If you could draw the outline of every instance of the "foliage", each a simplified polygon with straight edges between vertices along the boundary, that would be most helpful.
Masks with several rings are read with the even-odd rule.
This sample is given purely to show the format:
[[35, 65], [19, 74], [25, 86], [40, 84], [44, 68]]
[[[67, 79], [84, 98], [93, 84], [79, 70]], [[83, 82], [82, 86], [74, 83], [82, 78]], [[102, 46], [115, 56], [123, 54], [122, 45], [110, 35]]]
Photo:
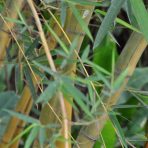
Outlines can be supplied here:
[[[12, 147], [16, 148], [20, 146], [27, 148], [32, 147], [57, 147], [61, 148], [79, 147], [98, 148], [105, 147], [109, 148], [120, 147], [144, 147], [147, 141], [148, 111], [148, 76], [147, 78], [148, 68], [143, 66], [143, 61], [148, 59], [140, 58], [147, 45], [148, 35], [147, 29], [148, 23], [148, 16], [145, 3], [141, 0], [77, 0], [63, 0], [59, 1], [53, 0], [44, 0], [38, 1], [26, 0], [28, 1], [16, 0], [12, 1], [8, 0], [0, 0], [0, 66], [0, 147]], [[134, 32], [128, 41], [130, 32]], [[120, 41], [124, 43], [124, 49], [121, 44]], [[126, 39], [123, 38], [126, 34]]]

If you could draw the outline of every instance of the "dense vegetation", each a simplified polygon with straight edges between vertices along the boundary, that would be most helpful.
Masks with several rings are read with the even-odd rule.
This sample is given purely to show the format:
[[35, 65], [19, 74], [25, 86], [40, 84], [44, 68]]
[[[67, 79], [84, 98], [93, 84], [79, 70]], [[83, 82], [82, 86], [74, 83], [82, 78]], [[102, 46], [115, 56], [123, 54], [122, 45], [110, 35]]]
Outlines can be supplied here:
[[49, 147], [66, 148], [76, 147], [83, 148], [103, 148], [101, 147], [111, 148], [130, 147], [135, 148], [148, 147], [147, 140], [148, 132], [148, 60], [147, 44], [148, 42], [148, 14], [146, 8], [148, 2], [143, 0], [39, 0], [35, 1], [31, 0], [0, 0], [0, 148], [16, 148], [20, 147], [31, 148], [45, 148]]

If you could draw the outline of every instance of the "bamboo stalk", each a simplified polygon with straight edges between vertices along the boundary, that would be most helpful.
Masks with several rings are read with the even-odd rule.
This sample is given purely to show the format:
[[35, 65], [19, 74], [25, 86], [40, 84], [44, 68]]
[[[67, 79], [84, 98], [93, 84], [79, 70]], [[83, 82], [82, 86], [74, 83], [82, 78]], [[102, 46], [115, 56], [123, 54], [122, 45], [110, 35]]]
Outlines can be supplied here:
[[[23, 94], [21, 99], [23, 103], [23, 96], [27, 97], [28, 98], [28, 101], [32, 98], [30, 97], [31, 94], [30, 91], [28, 91], [27, 89], [24, 89], [24, 91], [23, 91], [24, 93], [23, 93], [24, 95]], [[69, 115], [71, 120], [71, 111], [72, 111], [71, 105], [69, 103], [66, 104], [65, 102], [66, 106], [67, 106], [67, 109], [69, 107], [68, 111], [69, 110]], [[16, 122], [17, 121], [12, 119], [12, 122], [11, 122], [13, 126], [13, 123], [15, 123], [15, 122], [18, 123], [18, 122]], [[72, 71], [73, 74], [73, 70], [68, 70], [68, 73], [71, 73], [71, 71]], [[69, 33], [69, 31], [67, 30], [68, 33], [70, 34], [70, 36], [72, 36], [71, 33]], [[22, 104], [22, 103], [18, 103], [18, 106], [20, 106], [20, 104]], [[13, 131], [17, 132], [17, 127], [16, 130]], [[28, 96], [25, 95], [28, 94]], [[25, 108], [25, 105], [24, 105], [24, 108]], [[71, 69], [73, 69], [72, 67]], [[74, 68], [75, 70], [76, 68]], [[10, 139], [12, 139], [12, 137]], [[18, 108], [16, 109], [17, 110]], [[16, 134], [13, 134], [16, 135]], [[27, 107], [27, 105], [26, 106]], [[8, 131], [10, 131], [8, 130]], [[75, 29], [74, 29], [75, 30]], [[55, 43], [56, 44], [56, 43]], [[74, 66], [75, 67], [75, 66]], [[26, 88], [26, 87], [25, 87]], [[19, 120], [18, 120], [19, 121]], [[20, 123], [21, 124], [21, 123]], [[16, 125], [16, 124], [15, 124]], [[16, 126], [15, 126], [16, 127]]]
[[[37, 27], [38, 28], [40, 37], [45, 51], [48, 61], [52, 71], [57, 72], [53, 59], [50, 53], [49, 47], [48, 46], [47, 41], [45, 37], [45, 35], [43, 31], [41, 23], [38, 16], [37, 12], [35, 8], [32, 0], [28, 0], [28, 3], [31, 9], [35, 19]], [[61, 108], [62, 116], [63, 127], [64, 131], [63, 129], [63, 134], [65, 139], [68, 140], [69, 136], [68, 135], [68, 122], [67, 113], [65, 105], [63, 96], [62, 92], [59, 92], [57, 93]], [[68, 148], [69, 146], [68, 141], [65, 141], [65, 148]]]
[[[11, 37], [9, 33], [9, 29], [10, 30], [14, 27], [15, 23], [9, 22], [8, 22], [4, 23], [2, 20], [0, 23], [2, 27], [1, 26], [0, 42], [1, 46], [0, 55], [0, 65], [2, 66], [4, 58], [5, 58], [6, 53], [6, 49], [9, 44]], [[17, 119], [13, 117], [11, 118], [9, 125], [8, 123], [7, 129], [4, 135], [0, 144], [0, 147], [7, 147], [7, 144], [16, 136], [14, 135], [20, 134], [18, 133], [22, 131], [20, 128], [23, 124], [24, 126], [24, 122]], [[32, 105], [32, 101], [31, 94], [29, 87], [26, 85], [24, 88], [21, 99], [20, 100], [18, 103], [17, 108], [16, 106], [16, 111], [19, 111], [25, 114], [28, 114], [30, 111]], [[23, 4], [22, 5], [23, 1], [21, 0], [13, 0], [15, 1], [8, 0], [6, 4], [6, 8], [3, 14], [2, 15], [6, 17], [13, 18], [11, 19], [15, 19], [17, 18], [16, 3], [17, 5], [17, 9], [19, 10], [22, 8]], [[16, 148], [17, 146], [17, 144], [14, 144], [12, 147], [15, 145]], [[55, 46], [54, 44], [53, 46]], [[18, 143], [17, 141], [16, 143]], [[7, 26], [6, 24], [7, 23]]]
[[[12, 117], [10, 121], [10, 124], [8, 124], [7, 128], [4, 135], [3, 136], [3, 137], [1, 145], [5, 145], [9, 144], [9, 143], [12, 139], [14, 134], [17, 129], [18, 125], [20, 121], [19, 119], [16, 120], [15, 116], [14, 118]], [[23, 92], [22, 98], [17, 105], [16, 107], [16, 111], [22, 112], [22, 113], [27, 109], [25, 109], [27, 105], [27, 101], [30, 101], [31, 97], [31, 92], [29, 95], [29, 89], [27, 85], [26, 86], [23, 91], [27, 93], [24, 93]], [[8, 28], [12, 36], [16, 42], [16, 43], [18, 46], [21, 52], [21, 53], [25, 59], [32, 73], [33, 77], [33, 81], [34, 85], [38, 84], [38, 80], [37, 76], [35, 76], [34, 72], [33, 72], [31, 67], [23, 51], [23, 50], [17, 40], [15, 35], [9, 27], [9, 26], [5, 20], [4, 19], [2, 15], [1, 16], [1, 17]], [[27, 96], [28, 100], [25, 98], [23, 98], [25, 96]], [[14, 127], [13, 129], [11, 128]], [[11, 134], [8, 133], [10, 132]]]
[[[70, 40], [71, 42], [77, 37], [78, 37], [77, 50], [78, 52], [80, 48], [85, 34], [81, 27], [73, 15], [70, 9], [68, 9], [67, 12], [67, 17], [66, 24], [64, 28], [65, 32]], [[48, 105], [45, 105], [42, 110], [41, 113], [40, 119], [42, 123], [46, 124], [51, 123], [55, 121], [55, 117], [53, 117], [52, 112], [47, 108], [49, 108]], [[92, 15], [92, 14], [94, 7], [92, 6], [78, 6], [79, 10], [83, 11], [81, 13], [83, 14], [85, 10], [89, 10], [89, 14], [88, 15], [85, 19], [86, 24], [88, 25], [89, 22]], [[69, 125], [69, 133], [71, 133], [71, 126], [70, 122], [72, 118], [72, 107], [66, 99], [64, 100], [68, 117]], [[71, 64], [67, 65], [66, 69], [63, 70], [63, 73], [65, 73], [70, 76], [74, 76], [76, 71], [76, 63]], [[56, 146], [57, 147], [61, 148], [65, 148], [65, 143], [63, 142], [57, 141]], [[59, 103], [54, 101], [55, 102], [51, 101], [52, 105], [55, 110], [58, 109]], [[75, 60], [77, 59], [77, 55], [78, 54], [74, 53], [72, 59]], [[67, 44], [69, 44], [65, 38], [64, 42]], [[61, 130], [61, 135], [63, 135], [63, 127]], [[69, 143], [69, 147], [71, 147], [71, 143]], [[51, 131], [48, 132], [51, 133]]]
[[[104, 104], [106, 104], [107, 109], [110, 110], [113, 104], [114, 106], [118, 101], [122, 92], [123, 92], [130, 77], [133, 73], [140, 58], [147, 45], [147, 43], [144, 37], [140, 34], [134, 32], [126, 44], [117, 62], [115, 69], [115, 79], [125, 70], [128, 68], [128, 73], [126, 78], [125, 79], [125, 80], [120, 87], [111, 97], [107, 98], [107, 97], [103, 95], [100, 97], [104, 99]], [[89, 125], [90, 126], [85, 127], [80, 130], [80, 134], [78, 136], [77, 140], [81, 148], [86, 148], [84, 147], [91, 148], [92, 148], [95, 142], [98, 138], [101, 131], [109, 117], [108, 116], [106, 112], [104, 112], [104, 114], [99, 116], [97, 122]], [[102, 107], [103, 106], [99, 106], [99, 110], [105, 111], [104, 110]], [[103, 91], [106, 91], [106, 87], [105, 90]]]
[[[22, 132], [23, 128], [19, 128], [22, 127], [26, 124], [24, 122], [19, 120], [20, 119], [16, 120], [15, 120], [13, 116], [7, 128], [7, 130], [3, 138], [3, 142], [5, 139], [5, 141], [2, 146], [4, 146], [5, 143], [6, 145], [13, 139]], [[24, 114], [28, 115], [30, 111], [32, 106], [32, 95], [30, 90], [28, 86], [26, 85], [23, 90], [23, 92], [19, 102], [18, 103], [17, 108], [16, 106], [16, 111], [18, 111], [20, 107], [21, 109], [22, 107], [22, 110], [21, 110], [23, 113], [23, 109], [24, 107]], [[53, 38], [50, 34], [48, 38], [51, 42], [52, 40], [52, 45], [51, 43], [49, 47], [51, 51], [53, 49], [54, 49], [57, 43], [54, 38]], [[13, 147], [17, 147], [19, 142], [19, 138], [14, 144], [14, 145], [11, 146]], [[34, 84], [36, 88], [37, 84], [37, 83], [34, 79]], [[10, 125], [11, 126], [13, 125], [14, 128], [11, 131], [11, 129]], [[57, 30], [57, 27], [55, 27], [55, 30], [58, 31], [60, 30]], [[25, 101], [26, 103], [24, 104], [23, 102]], [[9, 133], [12, 133], [10, 136]], [[38, 79], [40, 79], [39, 76]], [[7, 137], [7, 139], [4, 138]], [[60, 32], [56, 32], [58, 33]], [[9, 138], [8, 136], [9, 134]], [[28, 102], [30, 103], [27, 103]]]
[[[21, 133], [25, 126], [25, 122], [24, 121], [20, 121], [17, 126], [16, 130], [15, 131], [12, 139], [13, 139]], [[28, 115], [29, 114], [32, 107], [33, 102], [32, 99], [29, 99], [27, 106], [27, 107], [24, 112], [25, 115]], [[14, 142], [16, 143], [14, 143], [9, 147], [12, 148], [18, 148], [19, 146], [20, 139], [18, 139]]]
[[[16, 117], [12, 117], [12, 118], [7, 128], [7, 131], [5, 132], [5, 136], [4, 135], [3, 141], [5, 141], [4, 143], [8, 143], [7, 144], [12, 140], [18, 135], [21, 133], [25, 124], [25, 122], [18, 119], [18, 120], [13, 119]], [[33, 101], [31, 92], [29, 87], [26, 85], [23, 90], [23, 92], [21, 96], [20, 100], [17, 105], [16, 110], [17, 111], [19, 111], [19, 108], [23, 109], [20, 111], [22, 112], [26, 115], [28, 115], [29, 114], [32, 107]], [[19, 142], [19, 138], [12, 146], [14, 148], [16, 147], [17, 148]], [[56, 44], [54, 41], [53, 44], [52, 44], [50, 49], [51, 49], [56, 46]], [[37, 87], [37, 83], [34, 79], [34, 83], [35, 87]], [[14, 128], [11, 131], [11, 129], [10, 125], [11, 126], [13, 125]], [[12, 137], [11, 135], [8, 134], [11, 133], [12, 133]], [[8, 139], [6, 140], [5, 137], [7, 137]], [[38, 76], [38, 80], [40, 79]], [[7, 136], [9, 135], [9, 137]], [[1, 148], [1, 144], [0, 146]]]
[[[7, 145], [15, 136], [17, 134], [22, 131], [19, 127], [23, 127], [21, 126], [25, 123], [23, 121], [17, 120], [13, 117], [12, 118], [9, 124], [8, 125], [6, 132], [3, 137], [3, 139], [0, 145], [1, 146]], [[18, 103], [17, 108], [16, 106], [16, 111], [19, 111], [21, 107], [22, 108], [22, 112], [25, 111], [24, 114], [27, 113], [29, 113], [32, 105], [32, 102], [31, 93], [28, 86], [26, 85], [24, 88], [21, 99], [20, 100]], [[11, 6], [9, 9], [8, 7], [9, 11], [13, 11], [11, 12], [11, 16], [8, 16], [15, 19], [17, 17], [16, 13], [17, 14], [14, 7], [16, 7], [14, 3], [20, 4], [21, 1], [19, 0], [18, 2], [15, 0], [15, 3], [11, 2], [13, 1], [7, 1], [7, 3], [6, 7]], [[6, 31], [7, 31], [11, 30], [14, 25], [13, 23], [5, 22], [3, 26], [5, 26], [1, 29], [5, 30], [3, 29], [4, 27]], [[6, 44], [1, 44], [6, 46], [7, 42], [4, 42], [6, 38], [4, 38], [4, 36], [5, 34], [5, 37], [10, 38], [10, 36], [9, 34], [4, 32], [5, 33], [1, 32], [3, 33], [1, 34], [3, 38], [2, 37], [2, 41], [1, 39], [0, 42], [4, 43]], [[56, 43], [57, 42], [52, 42], [52, 44], [50, 44], [50, 49], [55, 47]], [[1, 49], [0, 51], [4, 53], [5, 52], [4, 47], [2, 51]], [[17, 9], [19, 9], [19, 5], [18, 4]], [[30, 104], [28, 103], [26, 102], [30, 102]], [[52, 39], [54, 38], [49, 37]], [[13, 3], [12, 5], [10, 4]], [[6, 23], [8, 23], [7, 24], [6, 26]], [[25, 101], [26, 103], [23, 102]], [[15, 127], [13, 128], [10, 127]], [[1, 63], [2, 65], [2, 62]], [[9, 134], [10, 133], [12, 134]]]
[[[16, 130], [17, 130], [18, 125], [20, 121], [18, 118], [14, 117], [10, 120], [8, 127], [7, 125], [7, 128], [4, 135], [3, 136], [2, 140], [0, 144], [0, 147], [5, 147], [3, 148], [7, 147], [7, 146], [12, 139]], [[24, 91], [21, 99], [18, 104], [16, 108], [16, 111], [19, 112], [24, 113], [26, 109], [26, 105], [27, 106], [29, 101], [31, 97], [30, 90], [28, 86], [27, 85], [24, 89]], [[24, 93], [25, 91], [25, 95]]]
[[[0, 47], [1, 45], [0, 50], [0, 67], [2, 66], [3, 62], [3, 61], [5, 58], [6, 53], [6, 49], [9, 45], [9, 44], [11, 37], [9, 33], [9, 30], [7, 26], [3, 21], [3, 19], [0, 23], [1, 28], [0, 29]], [[23, 0], [12, 0], [14, 1], [9, 0], [6, 2], [5, 11], [1, 14], [4, 16], [9, 18], [16, 19], [18, 16], [18, 14], [16, 10], [16, 3], [17, 5], [17, 9], [20, 10], [21, 10], [21, 9], [23, 6]], [[15, 23], [8, 21], [7, 22], [7, 23], [10, 29], [12, 29], [14, 27]]]
[[[140, 55], [138, 52], [142, 53], [141, 49], [140, 48], [142, 47], [139, 47], [139, 50], [141, 51], [136, 50], [138, 51], [137, 54], [133, 53], [133, 55], [129, 58], [131, 58], [129, 64], [124, 66], [127, 67], [127, 66], [131, 67], [131, 70], [129, 72], [130, 76], [132, 74], [134, 69], [135, 69], [136, 63], [135, 59], [137, 59], [137, 62]], [[108, 99], [107, 99], [106, 103], [109, 109], [113, 103], [114, 104], [115, 104], [121, 92], [123, 91], [124, 87], [126, 84], [129, 78], [126, 78], [125, 84], [123, 84], [123, 85], [118, 91], [115, 95], [114, 93], [114, 97], [112, 97]], [[117, 65], [119, 65], [119, 66], [117, 66], [118, 71], [120, 71], [118, 74], [118, 72], [116, 73], [117, 75], [122, 72], [121, 71], [122, 70], [124, 69], [124, 67], [120, 68], [121, 65], [120, 65], [122, 63], [118, 62], [121, 63]], [[107, 118], [107, 116], [105, 116], [102, 118], [101, 119], [102, 115], [99, 119], [104, 122], [103, 120]], [[91, 132], [93, 131], [94, 127], [92, 124]], [[145, 42], [143, 42], [143, 47], [145, 46]], [[83, 141], [87, 142], [86, 141], [86, 136]], [[71, 34], [68, 30], [67, 31], [67, 35], [68, 33]], [[69, 107], [70, 107], [68, 110], [72, 109], [70, 105]], [[71, 68], [72, 73], [73, 73], [73, 69], [72, 71], [73, 68]], [[111, 99], [113, 101], [107, 101]], [[123, 58], [124, 60], [125, 62], [125, 57]], [[113, 99], [111, 98], [115, 98], [115, 100]], [[103, 125], [102, 127], [99, 129], [102, 129]], [[1, 53], [4, 55], [6, 54]], [[130, 54], [128, 52], [128, 55], [127, 56]], [[9, 42], [9, 40], [6, 41]], [[124, 48], [123, 52], [125, 50]], [[125, 56], [127, 53], [127, 52], [124, 53], [126, 53]], [[68, 72], [69, 74], [69, 69]], [[71, 111], [70, 114], [71, 116]], [[4, 47], [6, 47], [5, 45]], [[30, 96], [29, 98], [31, 98]], [[94, 141], [93, 142], [94, 144]]]
[[[11, 37], [9, 33], [9, 29], [12, 29], [15, 25], [15, 23], [7, 21], [7, 26], [3, 21], [3, 19], [0, 23], [1, 27], [0, 32], [0, 46], [1, 44], [0, 51], [0, 67], [4, 66], [3, 65], [3, 61], [5, 58], [6, 53], [6, 49], [9, 45], [9, 44]], [[18, 17], [18, 14], [16, 10], [16, 2], [17, 4], [17, 9], [20, 10], [23, 6], [23, 0], [18, 0], [10, 1], [12, 0], [7, 0], [5, 5], [5, 9], [2, 14], [2, 16], [10, 18], [15, 19]], [[6, 137], [12, 134], [10, 132], [9, 135], [8, 135], [1, 141], [4, 141], [0, 143], [0, 147], [6, 146], [4, 145], [8, 143], [7, 139], [10, 139]]]

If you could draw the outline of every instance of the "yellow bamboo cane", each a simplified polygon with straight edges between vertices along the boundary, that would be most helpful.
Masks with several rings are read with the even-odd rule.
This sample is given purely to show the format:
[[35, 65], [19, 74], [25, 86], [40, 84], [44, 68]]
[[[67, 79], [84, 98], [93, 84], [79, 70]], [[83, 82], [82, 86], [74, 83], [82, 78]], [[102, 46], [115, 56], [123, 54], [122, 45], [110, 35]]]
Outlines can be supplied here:
[[[22, 103], [24, 99], [23, 100], [24, 97], [27, 98], [28, 102], [31, 100], [31, 94], [28, 87], [26, 86], [25, 85], [24, 91], [22, 92], [24, 92], [21, 99], [20, 103], [17, 103], [19, 104], [17, 105], [21, 107], [23, 104], [24, 106], [24, 114], [25, 112], [25, 104]], [[67, 102], [65, 102], [66, 105], [69, 111], [69, 115], [70, 119], [68, 120], [71, 120], [71, 109], [72, 111], [71, 105]], [[76, 65], [72, 66], [75, 68], [71, 68], [71, 71], [69, 67], [68, 72], [69, 73], [73, 73], [75, 70], [72, 69], [76, 69], [75, 66]], [[69, 32], [71, 31], [75, 32], [73, 30], [75, 30], [75, 28], [72, 30], [67, 29], [69, 30], [67, 30], [67, 34], [70, 34], [70, 38], [71, 37], [75, 35], [71, 35], [73, 34]], [[12, 132], [13, 134], [12, 135], [14, 134], [15, 136], [16, 134], [13, 133], [19, 133], [17, 132], [17, 124], [14, 125], [14, 126], [16, 130], [13, 130], [16, 132]], [[16, 123], [19, 123], [19, 122], [19, 120], [14, 120], [14, 118], [12, 118], [12, 123]], [[77, 31], [77, 32], [83, 30], [81, 29], [80, 29], [79, 25]], [[83, 37], [85, 35], [83, 35], [80, 40], [81, 43], [83, 39]], [[8, 137], [8, 139], [6, 138], [8, 140], [5, 140], [9, 142], [10, 139], [12, 139], [12, 138], [10, 135], [11, 138], [9, 139]], [[8, 131], [12, 131], [10, 129], [12, 128], [8, 127], [9, 130]], [[17, 109], [15, 110], [19, 110], [19, 108], [18, 106]], [[79, 47], [77, 48], [79, 48], [81, 44], [79, 44]], [[21, 126], [20, 127], [19, 124], [18, 124], [18, 125], [20, 128]], [[26, 108], [28, 106], [26, 105]], [[22, 123], [21, 121], [20, 125], [21, 124]], [[23, 113], [23, 110], [21, 110], [22, 111]], [[75, 27], [75, 25], [73, 26]], [[51, 45], [53, 45], [52, 43]], [[27, 105], [27, 101], [26, 102]], [[6, 132], [8, 133], [10, 132]], [[6, 133], [7, 136], [6, 137], [8, 136]]]
[[[122, 92], [123, 92], [130, 77], [133, 73], [140, 58], [147, 45], [147, 43], [145, 39], [141, 34], [137, 33], [134, 32], [126, 44], [117, 62], [115, 69], [115, 79], [124, 71], [128, 68], [128, 72], [127, 76], [122, 84], [118, 90], [112, 95], [108, 98], [102, 95], [101, 97], [105, 99], [104, 104], [106, 104], [107, 110], [110, 110], [113, 104], [114, 105], [115, 105], [119, 99]], [[108, 115], [107, 114], [102, 107], [103, 106], [99, 106], [99, 110], [103, 111], [104, 113], [104, 114], [99, 116], [97, 122], [94, 123], [89, 125], [89, 126], [82, 128], [78, 137], [77, 140], [81, 148], [92, 148], [95, 142], [95, 140], [97, 140], [99, 136], [99, 134], [104, 126], [104, 125], [108, 119]], [[105, 90], [103, 91], [106, 91], [106, 87]]]
[[[78, 37], [77, 50], [78, 52], [80, 48], [84, 37], [85, 33], [81, 27], [79, 23], [75, 18], [70, 9], [68, 9], [67, 12], [67, 17], [66, 24], [64, 28], [64, 30], [68, 36], [71, 42], [77, 37]], [[55, 118], [52, 114], [52, 113], [49, 109], [48, 105], [45, 105], [42, 110], [41, 113], [40, 119], [43, 124], [46, 124], [55, 122]], [[83, 15], [86, 10], [89, 12], [88, 16], [84, 19], [86, 24], [88, 25], [89, 22], [92, 15], [92, 14], [94, 7], [92, 6], [78, 6], [77, 8], [80, 10], [82, 15]], [[70, 76], [74, 76], [75, 75], [76, 67], [76, 63], [71, 64], [67, 65], [66, 69], [65, 69], [62, 71]], [[71, 123], [72, 110], [72, 106], [65, 99], [65, 103], [66, 109], [68, 115], [69, 125], [69, 133], [71, 133], [71, 126], [70, 121]], [[55, 99], [51, 102], [53, 107], [56, 111], [58, 108], [59, 104]], [[63, 142], [57, 141], [56, 146], [60, 148], [64, 148], [65, 147], [65, 143]], [[74, 52], [72, 59], [75, 60], [77, 59], [77, 54]], [[63, 129], [61, 129], [61, 133], [63, 136]], [[71, 147], [71, 143], [69, 143], [69, 147]], [[68, 44], [66, 40], [65, 42], [67, 44]], [[51, 133], [51, 131], [47, 131], [50, 133]]]
[[[5, 23], [1, 20], [0, 23], [1, 28], [0, 29], [0, 67], [2, 66], [3, 62], [3, 61], [5, 58], [6, 53], [6, 49], [9, 45], [10, 39], [11, 39], [11, 35], [9, 34], [9, 30]], [[4, 17], [13, 18], [11, 19], [16, 19], [18, 16], [18, 14], [16, 10], [16, 5], [17, 7], [17, 9], [20, 10], [23, 6], [23, 0], [12, 0], [14, 1], [9, 0], [7, 1], [6, 2], [5, 9], [2, 14]], [[10, 29], [12, 29], [14, 27], [15, 23], [8, 21], [7, 23]]]

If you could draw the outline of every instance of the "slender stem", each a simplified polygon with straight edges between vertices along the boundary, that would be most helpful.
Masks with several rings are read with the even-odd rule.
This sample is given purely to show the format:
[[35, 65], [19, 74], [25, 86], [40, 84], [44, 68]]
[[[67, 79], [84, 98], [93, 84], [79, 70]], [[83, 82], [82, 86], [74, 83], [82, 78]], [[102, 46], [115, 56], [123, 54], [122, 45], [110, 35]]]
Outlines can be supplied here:
[[32, 0], [27, 0], [30, 7], [34, 16], [36, 23], [39, 33], [42, 43], [43, 46], [48, 60], [50, 66], [53, 71], [56, 72], [56, 68], [54, 64], [54, 62], [51, 55], [47, 42], [46, 37], [45, 39], [45, 35], [42, 28], [42, 25], [38, 16], [37, 12], [35, 8]]
[[[40, 37], [45, 51], [49, 64], [52, 70], [55, 72], [57, 71], [52, 58], [50, 51], [48, 47], [47, 41], [45, 37], [45, 35], [43, 31], [41, 23], [36, 10], [35, 8], [32, 0], [27, 0], [28, 3], [31, 9], [35, 19], [37, 27], [38, 28]], [[68, 140], [69, 135], [68, 134], [68, 124], [67, 115], [64, 102], [63, 96], [61, 92], [59, 92], [59, 95], [58, 95], [61, 106], [62, 114], [63, 118], [64, 130], [64, 137], [66, 141], [65, 144], [65, 148], [68, 148], [69, 147]]]

